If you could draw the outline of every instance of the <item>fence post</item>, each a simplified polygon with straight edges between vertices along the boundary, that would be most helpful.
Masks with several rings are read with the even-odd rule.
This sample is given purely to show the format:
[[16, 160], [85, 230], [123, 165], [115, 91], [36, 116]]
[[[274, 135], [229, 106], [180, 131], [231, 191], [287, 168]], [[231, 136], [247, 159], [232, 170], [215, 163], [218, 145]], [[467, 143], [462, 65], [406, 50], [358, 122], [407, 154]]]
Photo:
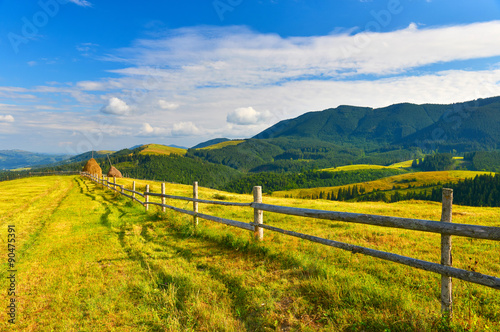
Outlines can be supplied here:
[[[260, 186], [253, 186], [253, 191], [254, 203], [262, 203], [262, 187]], [[258, 209], [254, 208], [254, 224], [263, 224], [263, 211]], [[255, 239], [259, 241], [263, 241], [263, 228], [254, 225], [254, 235]]]
[[[195, 214], [193, 217], [193, 221], [195, 228], [198, 224], [198, 218], [196, 214], [198, 213], [198, 202], [194, 201], [193, 202], [193, 211]], [[193, 197], [194, 199], [198, 199], [198, 183], [196, 180], [193, 184]]]
[[116, 177], [113, 177], [113, 181], [114, 187], [113, 185], [113, 190], [117, 191], [116, 188]]
[[[165, 183], [162, 183], [161, 186], [161, 194], [164, 195], [165, 195]], [[161, 197], [161, 202], [164, 206], [166, 202], [166, 201], [165, 197]], [[166, 212], [166, 209], [163, 205], [162, 208], [162, 212]]]
[[[450, 319], [452, 318], [452, 307], [453, 303], [452, 296], [452, 277], [445, 275], [441, 275], [441, 309], [442, 315]], [[452, 222], [452, 212], [453, 190], [446, 188], [442, 188], [442, 211], [441, 222]], [[452, 266], [452, 253], [451, 255], [452, 244], [451, 235], [445, 234], [441, 234], [441, 264], [447, 266]]]
[[[137, 190], [136, 189], [136, 185], [135, 181], [133, 181], [132, 188], [133, 191]], [[132, 195], [132, 200], [136, 199], [135, 198], [135, 192], [133, 192]]]
[[149, 184], [146, 185], [145, 198], [145, 211], [148, 211], [149, 209], [149, 204], [147, 204], [149, 201], [149, 194], [148, 196], [149, 188]]

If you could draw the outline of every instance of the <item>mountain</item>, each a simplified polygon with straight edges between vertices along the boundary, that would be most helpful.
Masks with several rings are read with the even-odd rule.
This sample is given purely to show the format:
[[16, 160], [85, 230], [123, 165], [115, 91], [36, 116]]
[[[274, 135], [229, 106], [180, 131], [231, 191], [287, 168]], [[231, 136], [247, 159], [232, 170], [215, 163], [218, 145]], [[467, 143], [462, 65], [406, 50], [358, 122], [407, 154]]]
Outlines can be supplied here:
[[316, 112], [309, 112], [293, 119], [284, 120], [254, 136], [253, 138], [262, 139], [285, 137], [298, 139], [305, 138], [330, 142], [338, 144], [348, 144], [360, 148], [366, 149], [388, 146], [407, 148], [412, 147], [419, 147], [423, 150], [452, 149], [463, 152], [472, 149], [496, 149], [500, 144], [500, 96], [447, 105], [433, 104], [424, 104], [420, 105], [408, 103], [397, 104], [382, 108], [374, 108], [343, 105], [339, 107]]
[[53, 154], [35, 153], [26, 151], [18, 150], [0, 150], [0, 168], [5, 170], [30, 167], [43, 164], [47, 164], [56, 162], [64, 160], [70, 157], [69, 155], [59, 154]]
[[230, 141], [230, 139], [226, 138], [216, 138], [198, 144], [192, 147], [192, 149], [197, 149], [206, 147], [217, 144], [223, 142]]
[[[133, 149], [123, 149], [110, 154], [93, 151], [93, 155], [105, 175], [110, 168], [110, 163], [120, 171], [126, 177], [164, 181], [187, 184], [191, 184], [195, 181], [199, 181], [200, 185], [216, 188], [221, 188], [227, 183], [241, 176], [240, 172], [227, 166], [215, 164], [189, 156], [185, 156], [187, 151], [177, 148], [156, 144], [146, 144]], [[37, 167], [36, 172], [73, 171], [81, 171], [87, 160], [92, 157], [92, 152], [87, 152], [65, 161]], [[9, 172], [0, 172], [0, 180], [9, 178]], [[22, 170], [16, 173], [23, 174]]]
[[37, 165], [40, 166], [51, 166], [62, 165], [80, 162], [87, 161], [92, 158], [92, 157], [96, 159], [101, 158], [107, 158], [108, 155], [111, 155], [115, 153], [114, 151], [102, 150], [98, 151], [90, 151], [74, 156], [69, 157], [64, 160], [55, 163], [51, 162], [47, 162], [42, 164]]

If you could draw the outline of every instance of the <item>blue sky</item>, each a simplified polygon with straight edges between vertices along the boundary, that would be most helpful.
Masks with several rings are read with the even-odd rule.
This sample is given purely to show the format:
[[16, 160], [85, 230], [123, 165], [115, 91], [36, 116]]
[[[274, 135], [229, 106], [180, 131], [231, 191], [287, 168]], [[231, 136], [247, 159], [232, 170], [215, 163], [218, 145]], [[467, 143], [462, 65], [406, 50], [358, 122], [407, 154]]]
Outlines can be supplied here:
[[459, 1], [435, 0], [340, 0], [336, 1], [304, 0], [127, 1], [59, 0], [24, 1], [0, 0], [0, 149], [19, 149], [41, 152], [79, 153], [92, 149], [119, 149], [145, 143], [176, 144], [188, 147], [214, 137], [247, 138], [277, 122], [313, 110], [321, 110], [343, 104], [378, 107], [400, 102], [429, 103], [448, 103], [500, 95], [500, 0]]

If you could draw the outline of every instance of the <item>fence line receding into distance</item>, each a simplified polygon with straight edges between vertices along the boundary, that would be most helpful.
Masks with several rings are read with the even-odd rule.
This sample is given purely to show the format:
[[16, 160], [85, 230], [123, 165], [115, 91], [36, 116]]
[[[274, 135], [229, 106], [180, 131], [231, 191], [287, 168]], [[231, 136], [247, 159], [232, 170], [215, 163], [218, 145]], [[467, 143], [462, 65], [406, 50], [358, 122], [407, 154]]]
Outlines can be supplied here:
[[[148, 184], [144, 193], [135, 190], [135, 181], [133, 181], [132, 190], [116, 183], [116, 178], [111, 182], [106, 178], [82, 172], [81, 175], [90, 179], [125, 196], [142, 204], [147, 211], [150, 205], [161, 206], [163, 211], [167, 208], [175, 211], [193, 216], [193, 221], [196, 226], [200, 218], [252, 231], [257, 240], [262, 241], [264, 229], [349, 251], [390, 261], [416, 268], [436, 273], [441, 274], [441, 309], [444, 316], [451, 318], [452, 314], [452, 277], [500, 290], [500, 278], [462, 269], [452, 267], [451, 254], [451, 236], [458, 236], [481, 239], [500, 241], [500, 227], [495, 227], [459, 224], [452, 223], [452, 207], [453, 193], [452, 189], [443, 188], [442, 212], [441, 221], [426, 220], [376, 215], [298, 208], [266, 204], [262, 203], [262, 187], [258, 186], [253, 188], [254, 201], [249, 203], [241, 203], [222, 201], [198, 199], [198, 182], [193, 183], [193, 198], [165, 194], [165, 187], [162, 183], [162, 193], [150, 193]], [[441, 234], [441, 264], [426, 261], [377, 250], [300, 233], [264, 224], [263, 211], [297, 216], [364, 224], [436, 233]], [[249, 223], [198, 213], [198, 203], [232, 206], [249, 207], [254, 209], [254, 221]], [[186, 210], [165, 204], [165, 198], [182, 200], [193, 202], [193, 210]], [[162, 198], [162, 203], [154, 202], [149, 200], [150, 196]], [[136, 195], [143, 197], [144, 201], [137, 199]]]

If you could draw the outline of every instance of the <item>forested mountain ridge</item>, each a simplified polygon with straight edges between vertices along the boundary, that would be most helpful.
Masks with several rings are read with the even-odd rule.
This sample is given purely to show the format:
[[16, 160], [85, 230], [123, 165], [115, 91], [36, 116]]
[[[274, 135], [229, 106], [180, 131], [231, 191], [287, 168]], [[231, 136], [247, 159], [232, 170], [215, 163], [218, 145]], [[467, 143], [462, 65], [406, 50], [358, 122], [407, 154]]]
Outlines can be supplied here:
[[390, 145], [396, 147], [419, 147], [424, 150], [435, 150], [439, 148], [451, 148], [463, 152], [472, 149], [496, 149], [500, 144], [500, 96], [466, 102], [445, 105], [435, 104], [424, 104], [420, 105], [408, 103], [397, 104], [381, 108], [360, 107], [343, 105], [338, 107], [315, 112], [308, 112], [296, 118], [284, 120], [254, 136], [253, 138], [262, 139], [285, 137], [298, 139], [303, 138], [315, 139], [339, 144], [346, 143], [364, 149]]

